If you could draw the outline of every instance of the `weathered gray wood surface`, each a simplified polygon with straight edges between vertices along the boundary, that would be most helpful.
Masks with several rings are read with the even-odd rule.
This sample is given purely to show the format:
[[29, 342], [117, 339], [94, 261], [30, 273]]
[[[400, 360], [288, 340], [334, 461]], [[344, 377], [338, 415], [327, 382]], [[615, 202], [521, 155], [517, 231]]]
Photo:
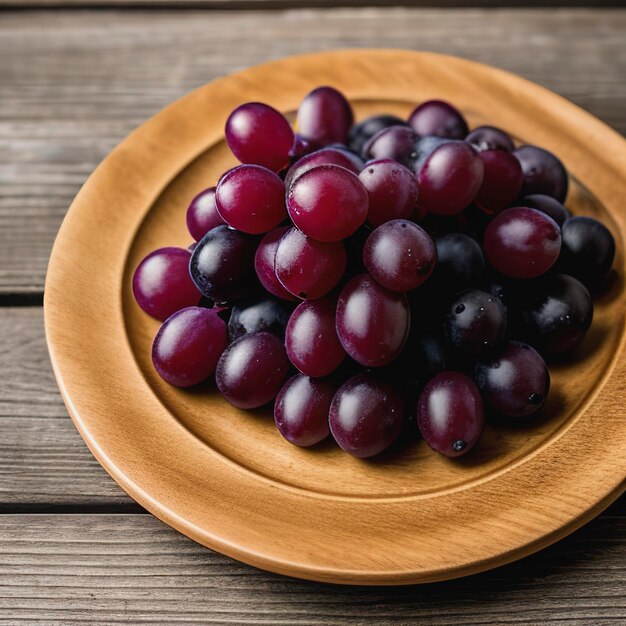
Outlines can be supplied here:
[[[613, 10], [412, 10], [398, 9], [291, 10], [266, 12], [130, 11], [0, 11], [0, 626], [22, 624], [256, 623], [277, 624], [626, 624], [626, 501], [622, 501], [572, 537], [520, 563], [470, 579], [445, 584], [395, 589], [344, 589], [268, 575], [201, 548], [144, 513], [121, 491], [92, 457], [71, 423], [54, 383], [45, 346], [41, 308], [9, 306], [40, 303], [48, 257], [54, 236], [69, 203], [92, 169], [130, 130], [174, 99], [213, 78], [251, 64], [299, 52], [340, 47], [393, 46], [459, 54], [509, 69], [550, 87], [593, 112], [622, 133], [626, 133], [626, 12]], [[125, 2], [121, 0], [58, 0], [73, 5]], [[39, 0], [14, 0], [24, 7]], [[265, 6], [265, 0], [250, 0], [249, 5]], [[292, 0], [269, 0], [283, 7]], [[214, 7], [214, 0], [198, 0]]]
[[626, 12], [615, 10], [427, 10], [424, 9], [296, 10], [265, 12], [93, 12], [73, 11], [0, 13], [0, 291], [5, 302], [32, 301], [43, 289], [46, 265], [54, 236], [66, 209], [86, 177], [115, 144], [149, 116], [188, 91], [220, 75], [263, 61], [310, 50], [347, 47], [382, 46], [432, 50], [462, 55], [510, 70], [550, 87], [594, 113], [621, 132], [626, 133], [624, 106], [626, 95]]
[[494, 571], [458, 581], [417, 587], [383, 588], [345, 588], [299, 581], [268, 574], [205, 550], [148, 515], [85, 515], [79, 516], [18, 515], [0, 517], [0, 625], [45, 623], [50, 625], [73, 624], [280, 624], [309, 625], [370, 624], [487, 625], [626, 624], [626, 517], [603, 515], [569, 538], [537, 555]]

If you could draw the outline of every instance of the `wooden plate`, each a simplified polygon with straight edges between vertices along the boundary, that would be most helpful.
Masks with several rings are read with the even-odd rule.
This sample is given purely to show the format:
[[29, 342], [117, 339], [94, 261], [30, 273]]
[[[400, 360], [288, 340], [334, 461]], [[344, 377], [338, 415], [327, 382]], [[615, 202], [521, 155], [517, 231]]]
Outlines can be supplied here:
[[573, 360], [553, 366], [553, 389], [542, 417], [528, 426], [488, 428], [474, 454], [454, 463], [434, 453], [422, 442], [414, 442], [371, 462], [354, 459], [328, 443], [308, 451], [289, 445], [277, 434], [269, 412], [241, 412], [227, 405], [212, 388], [187, 392], [168, 386], [156, 376], [150, 362], [150, 343], [159, 325], [136, 307], [130, 289], [132, 272], [142, 257], [157, 246], [189, 244], [183, 215], [190, 199], [236, 162], [223, 142], [223, 125], [230, 110], [244, 101], [261, 100], [292, 114], [304, 94], [319, 84], [332, 84], [348, 94], [359, 118], [379, 111], [406, 115], [419, 100], [442, 97], [459, 105], [473, 125], [489, 121], [526, 141], [547, 147], [562, 157], [574, 180], [567, 204], [578, 214], [601, 215], [617, 238], [616, 268], [623, 277], [626, 218], [626, 141], [590, 115], [551, 92], [500, 70], [448, 56], [392, 50], [355, 50], [306, 55], [262, 65], [216, 81], [188, 95], [141, 126], [105, 159], [78, 194], [59, 232], [50, 263], [45, 294], [46, 331], [56, 377], [71, 416], [94, 455], [118, 483], [147, 510], [201, 544], [258, 567], [307, 579], [357, 584], [417, 583], [466, 575], [512, 561], [558, 540], [596, 515], [625, 490], [626, 460], [624, 317], [626, 297], [620, 280], [598, 301], [593, 328]]

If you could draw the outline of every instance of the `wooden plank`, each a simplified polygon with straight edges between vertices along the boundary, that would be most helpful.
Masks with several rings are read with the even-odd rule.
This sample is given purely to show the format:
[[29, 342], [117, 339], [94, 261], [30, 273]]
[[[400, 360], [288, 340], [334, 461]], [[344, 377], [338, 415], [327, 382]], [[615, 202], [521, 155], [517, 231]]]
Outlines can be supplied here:
[[0, 302], [19, 302], [42, 293], [46, 266], [54, 236], [66, 209], [86, 177], [111, 148], [143, 120], [188, 91], [216, 77], [258, 62], [315, 49], [365, 46], [419, 48], [461, 55], [509, 69], [558, 91], [625, 133], [626, 119], [623, 104], [626, 94], [626, 12], [613, 10], [500, 10], [373, 9], [291, 10], [272, 12], [172, 12], [108, 11], [96, 13], [76, 11], [4, 12], [0, 22], [0, 258]]
[[51, 370], [43, 333], [43, 310], [39, 308], [0, 308], [0, 335], [3, 339], [0, 354], [0, 511], [25, 510], [48, 510], [55, 506], [63, 506], [67, 510], [91, 510], [98, 507], [105, 507], [109, 510], [139, 510], [138, 506], [124, 493], [95, 460], [71, 422], [60, 396]]
[[34, 516], [24, 515], [0, 516], [0, 625], [32, 624], [63, 625], [81, 623], [114, 625], [123, 623], [258, 624], [430, 624], [434, 626], [502, 624], [614, 624], [626, 622], [626, 519], [623, 510], [601, 517], [561, 543], [513, 565], [458, 581], [414, 587], [377, 588], [341, 587], [299, 581], [262, 572], [205, 549], [148, 515]]

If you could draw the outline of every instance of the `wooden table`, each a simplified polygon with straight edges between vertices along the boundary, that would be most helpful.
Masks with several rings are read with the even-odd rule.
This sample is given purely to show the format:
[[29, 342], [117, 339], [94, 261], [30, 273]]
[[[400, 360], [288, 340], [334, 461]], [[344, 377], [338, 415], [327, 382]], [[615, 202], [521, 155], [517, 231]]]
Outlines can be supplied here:
[[54, 382], [44, 342], [41, 306], [47, 259], [58, 227], [74, 195], [94, 167], [129, 131], [169, 102], [211, 79], [252, 64], [298, 52], [343, 47], [399, 47], [441, 51], [491, 63], [548, 86], [594, 113], [622, 133], [626, 133], [626, 11], [615, 9], [435, 9], [429, 8], [295, 9], [278, 0], [273, 9], [236, 11], [154, 9], [106, 9], [6, 10], [0, 13], [0, 476], [0, 624], [214, 624], [218, 623], [315, 624], [403, 623], [438, 624], [626, 624], [626, 508], [623, 499], [582, 530], [541, 553], [501, 569], [459, 581], [407, 588], [344, 588], [292, 580], [253, 569], [198, 546], [150, 516], [125, 495], [94, 460], [69, 419]]

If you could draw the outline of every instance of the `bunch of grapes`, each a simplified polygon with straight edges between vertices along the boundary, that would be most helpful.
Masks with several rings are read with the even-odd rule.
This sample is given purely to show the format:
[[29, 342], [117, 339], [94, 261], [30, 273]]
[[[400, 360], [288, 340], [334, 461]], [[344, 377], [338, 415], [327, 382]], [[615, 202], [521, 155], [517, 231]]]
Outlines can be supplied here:
[[355, 124], [350, 103], [337, 89], [321, 86], [307, 95], [298, 109], [296, 135], [286, 117], [269, 105], [253, 102], [236, 107], [226, 122], [225, 139], [240, 165], [224, 173], [216, 185], [196, 195], [187, 209], [187, 226], [196, 243], [187, 249], [164, 247], [147, 256], [134, 273], [133, 288], [138, 305], [147, 313], [163, 322], [151, 348], [154, 367], [165, 381], [181, 387], [196, 385], [214, 375], [219, 392], [233, 406], [247, 410], [273, 403], [277, 430], [294, 445], [311, 446], [332, 435], [341, 448], [357, 457], [370, 457], [383, 451], [408, 429], [418, 429], [431, 448], [453, 458], [472, 449], [484, 427], [485, 411], [524, 420], [544, 406], [551, 380], [544, 358], [572, 352], [589, 329], [594, 311], [590, 292], [605, 281], [615, 254], [614, 238], [604, 225], [590, 217], [572, 217], [564, 205], [569, 175], [556, 155], [533, 145], [516, 146], [505, 131], [486, 125], [470, 131], [462, 114], [448, 103], [432, 99], [416, 107], [407, 120], [380, 114]]

